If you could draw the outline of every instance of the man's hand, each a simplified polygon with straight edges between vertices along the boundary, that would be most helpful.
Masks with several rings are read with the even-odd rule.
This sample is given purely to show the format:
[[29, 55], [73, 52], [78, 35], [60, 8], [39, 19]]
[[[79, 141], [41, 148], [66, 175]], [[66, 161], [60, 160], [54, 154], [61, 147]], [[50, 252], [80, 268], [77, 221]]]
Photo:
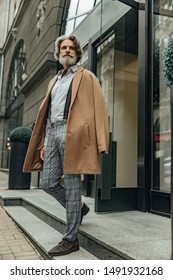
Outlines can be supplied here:
[[46, 146], [44, 145], [40, 152], [40, 158], [44, 161], [45, 154], [46, 150]]

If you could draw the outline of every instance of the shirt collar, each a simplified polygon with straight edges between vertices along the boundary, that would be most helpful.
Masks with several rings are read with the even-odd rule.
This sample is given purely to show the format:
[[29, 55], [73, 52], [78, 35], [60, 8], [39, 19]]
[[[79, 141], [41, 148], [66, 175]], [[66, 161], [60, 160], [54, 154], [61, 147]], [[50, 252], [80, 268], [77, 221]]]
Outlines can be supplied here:
[[[67, 73], [71, 72], [75, 73], [77, 70], [78, 66], [76, 64], [74, 65], [69, 68]], [[58, 76], [61, 76], [62, 69], [58, 71]]]

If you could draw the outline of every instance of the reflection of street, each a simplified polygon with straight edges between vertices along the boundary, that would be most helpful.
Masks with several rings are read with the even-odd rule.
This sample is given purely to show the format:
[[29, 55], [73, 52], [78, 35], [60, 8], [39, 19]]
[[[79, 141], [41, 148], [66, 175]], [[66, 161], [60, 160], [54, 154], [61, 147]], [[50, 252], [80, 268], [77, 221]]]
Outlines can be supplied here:
[[170, 175], [166, 176], [168, 175], [164, 176], [164, 185], [160, 187], [162, 188], [160, 190], [165, 192], [169, 192], [170, 194], [170, 184], [171, 186], [170, 182], [171, 184], [171, 179]]
[[164, 159], [164, 175], [166, 176], [170, 176], [171, 174], [171, 157], [170, 156]]
[[170, 181], [171, 171], [171, 133], [169, 128], [170, 124], [170, 116], [162, 114], [162, 118], [158, 118], [154, 128], [155, 131], [154, 136], [154, 159], [153, 166], [154, 174], [153, 189], [162, 191], [163, 192], [170, 192], [171, 180]]
[[153, 168], [154, 166], [153, 179], [153, 188], [154, 190], [158, 190], [162, 192], [169, 192], [170, 194], [171, 178], [171, 156], [163, 158], [165, 157], [160, 153], [158, 153], [156, 154], [160, 156], [157, 158], [155, 158]]
[[168, 192], [170, 192], [171, 180], [171, 157], [169, 156], [168, 158], [167, 156], [164, 160], [164, 184], [165, 185], [161, 186], [161, 191]]

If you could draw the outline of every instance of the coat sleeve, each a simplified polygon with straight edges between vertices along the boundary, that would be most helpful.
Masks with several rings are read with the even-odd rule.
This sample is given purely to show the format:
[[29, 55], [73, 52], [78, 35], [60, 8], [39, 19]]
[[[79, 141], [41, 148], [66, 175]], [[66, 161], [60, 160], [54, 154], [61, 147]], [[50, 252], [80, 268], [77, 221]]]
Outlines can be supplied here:
[[102, 90], [99, 82], [95, 75], [92, 76], [93, 82], [93, 92], [94, 104], [95, 120], [96, 132], [97, 142], [99, 153], [103, 153], [108, 154], [109, 140], [109, 131], [108, 114], [107, 109], [104, 98]]
[[56, 79], [56, 75], [49, 83], [47, 93], [40, 106], [39, 110], [37, 114], [35, 125], [32, 134], [27, 151], [23, 167], [23, 172], [42, 171], [43, 166], [43, 162], [40, 157], [40, 151], [44, 143], [45, 138], [45, 134], [46, 122], [49, 105], [51, 90], [57, 78]]

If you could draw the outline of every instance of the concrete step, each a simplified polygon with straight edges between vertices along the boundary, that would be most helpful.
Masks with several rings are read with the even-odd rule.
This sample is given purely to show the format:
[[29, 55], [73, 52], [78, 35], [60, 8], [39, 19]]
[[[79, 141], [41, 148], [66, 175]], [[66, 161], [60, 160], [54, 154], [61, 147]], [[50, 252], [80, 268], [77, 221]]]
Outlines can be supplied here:
[[[8, 196], [1, 193], [1, 205], [6, 206], [22, 206], [38, 218], [57, 231], [63, 235], [65, 233], [66, 225], [66, 220], [65, 211], [62, 206], [58, 203], [50, 196], [41, 190], [36, 190], [32, 192], [25, 192], [25, 197], [18, 197], [18, 191], [15, 191], [15, 197], [13, 192], [11, 196], [8, 191]], [[94, 213], [93, 205], [93, 201], [89, 199], [85, 198], [85, 201], [91, 210], [88, 215], [84, 217], [84, 221], [79, 230], [78, 237], [80, 244], [80, 246], [90, 253], [92, 255], [99, 259], [115, 259], [119, 260], [126, 259], [134, 259], [122, 251], [117, 249], [111, 245], [114, 235], [110, 236], [110, 238], [104, 238], [106, 237], [103, 230], [103, 223], [99, 216]], [[95, 227], [96, 218], [97, 220], [97, 230]], [[87, 219], [90, 220], [87, 224]], [[104, 226], [107, 227], [107, 225]]]
[[[133, 259], [142, 260], [171, 260], [171, 219], [170, 219], [149, 213], [144, 213], [137, 211], [132, 211], [112, 213], [96, 213], [94, 210], [94, 199], [87, 197], [83, 197], [83, 201], [90, 207], [90, 211], [87, 216], [85, 216], [79, 230], [79, 235], [78, 235], [81, 247], [99, 259], [106, 260], [112, 259], [115, 260], [129, 260]], [[22, 206], [42, 221], [58, 232], [63, 235], [66, 227], [65, 209], [58, 203], [50, 195], [46, 194], [43, 190], [34, 188], [30, 190], [2, 190], [0, 193], [0, 204], [4, 207], [11, 207]], [[66, 255], [64, 259], [68, 259]]]
[[[45, 259], [50, 259], [50, 256], [48, 255], [48, 251], [59, 242], [62, 238], [62, 234], [50, 226], [34, 215], [22, 206], [6, 206], [4, 208], [7, 213], [15, 222], [22, 230], [35, 246], [40, 253], [43, 257]], [[96, 260], [97, 258], [82, 248], [80, 248], [80, 250], [65, 256], [54, 257], [51, 259], [64, 260]]]

